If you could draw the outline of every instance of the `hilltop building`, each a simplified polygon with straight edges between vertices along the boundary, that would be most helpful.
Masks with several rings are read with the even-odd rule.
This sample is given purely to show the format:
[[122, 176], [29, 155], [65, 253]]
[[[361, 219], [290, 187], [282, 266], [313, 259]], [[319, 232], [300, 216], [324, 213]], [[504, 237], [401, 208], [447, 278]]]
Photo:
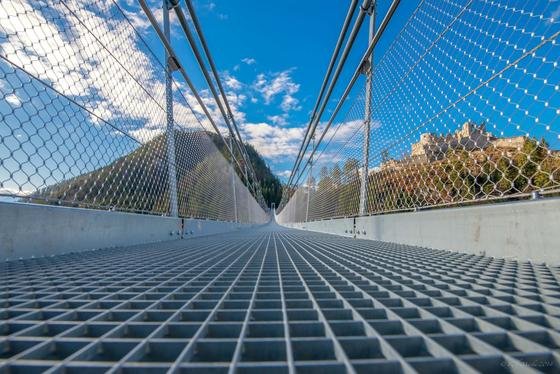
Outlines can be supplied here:
[[451, 134], [443, 135], [440, 136], [432, 133], [424, 133], [420, 135], [419, 141], [411, 145], [411, 151], [410, 155], [405, 157], [401, 160], [390, 159], [382, 163], [381, 169], [397, 169], [406, 164], [431, 162], [443, 159], [449, 150], [463, 150], [471, 152], [485, 149], [489, 147], [496, 149], [501, 149], [508, 153], [516, 150], [522, 147], [526, 138], [522, 136], [501, 138], [496, 137], [491, 133], [487, 131], [484, 124], [478, 125], [472, 122], [465, 122], [460, 129]]

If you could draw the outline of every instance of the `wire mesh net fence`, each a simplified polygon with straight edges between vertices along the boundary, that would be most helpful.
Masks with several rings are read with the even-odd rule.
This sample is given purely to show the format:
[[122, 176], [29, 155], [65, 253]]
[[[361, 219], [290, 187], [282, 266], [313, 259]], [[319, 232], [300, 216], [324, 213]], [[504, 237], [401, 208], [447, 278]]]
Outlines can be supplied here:
[[[179, 216], [248, 222], [266, 222], [266, 214], [239, 176], [243, 173], [233, 166], [223, 137], [210, 129], [208, 119], [200, 116], [201, 110], [181, 80], [173, 80], [173, 129], [166, 131], [166, 67], [161, 56], [153, 52], [146, 40], [147, 35], [133, 27], [138, 18], [132, 18], [113, 1], [97, 0], [88, 2], [7, 0], [0, 3], [0, 193], [3, 199], [165, 215], [170, 213], [170, 169], [174, 169]], [[174, 140], [174, 158], [168, 150], [170, 141]]]
[[[279, 215], [280, 221], [293, 222], [360, 215], [360, 189], [363, 183], [366, 189], [363, 215], [496, 201], [557, 193], [560, 189], [560, 82], [558, 35], [560, 31], [560, 1], [517, 2], [486, 0], [477, 1], [425, 0], [419, 2], [396, 36], [383, 51], [374, 51], [371, 92], [371, 115], [365, 120], [367, 97], [364, 82], [357, 82], [360, 88], [344, 118], [330, 128], [311, 160], [308, 153], [296, 186], [286, 193]], [[364, 142], [365, 134], [369, 134], [369, 159], [365, 161]]]

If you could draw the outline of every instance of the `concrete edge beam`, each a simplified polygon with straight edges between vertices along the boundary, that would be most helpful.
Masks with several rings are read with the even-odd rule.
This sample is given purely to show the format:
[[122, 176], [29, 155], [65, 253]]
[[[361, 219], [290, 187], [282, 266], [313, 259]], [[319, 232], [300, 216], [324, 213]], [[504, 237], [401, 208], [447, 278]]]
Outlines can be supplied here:
[[32, 204], [0, 202], [0, 260], [12, 259], [53, 255], [63, 253], [111, 247], [116, 247], [178, 239], [181, 235], [181, 219], [169, 217], [89, 209]]
[[354, 218], [342, 218], [340, 219], [325, 220], [317, 221], [313, 221], [301, 223], [285, 223], [280, 225], [296, 229], [306, 230], [324, 233], [328, 233], [348, 237], [354, 237]]
[[348, 227], [353, 224], [352, 233], [356, 238], [374, 240], [482, 255], [556, 265], [560, 264], [560, 198], [548, 198], [537, 200], [512, 202], [464, 207], [439, 209], [381, 215], [329, 220], [292, 224], [289, 227], [347, 236]]
[[183, 237], [186, 239], [190, 238], [203, 236], [223, 233], [233, 231], [254, 227], [259, 226], [255, 224], [247, 224], [241, 223], [220, 221], [186, 218], [184, 221], [184, 233]]
[[104, 248], [128, 246], [216, 234], [255, 226], [256, 225], [199, 219], [185, 219], [151, 215], [35, 204], [0, 202], [0, 260], [47, 256], [65, 253]]

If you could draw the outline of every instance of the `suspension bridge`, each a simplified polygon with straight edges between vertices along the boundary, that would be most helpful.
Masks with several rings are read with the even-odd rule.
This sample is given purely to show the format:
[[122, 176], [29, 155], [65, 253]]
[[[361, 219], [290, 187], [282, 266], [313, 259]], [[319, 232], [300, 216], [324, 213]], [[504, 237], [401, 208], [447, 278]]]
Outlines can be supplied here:
[[[0, 373], [148, 372], [213, 373], [509, 373], [560, 372], [560, 68], [560, 5], [559, 1], [440, 0], [351, 0], [324, 75], [278, 206], [269, 206], [244, 136], [243, 124], [191, 0], [138, 1], [2, 0], [0, 4], [0, 345]], [[192, 55], [187, 63], [181, 51], [187, 45]], [[196, 69], [203, 85], [192, 78]]]

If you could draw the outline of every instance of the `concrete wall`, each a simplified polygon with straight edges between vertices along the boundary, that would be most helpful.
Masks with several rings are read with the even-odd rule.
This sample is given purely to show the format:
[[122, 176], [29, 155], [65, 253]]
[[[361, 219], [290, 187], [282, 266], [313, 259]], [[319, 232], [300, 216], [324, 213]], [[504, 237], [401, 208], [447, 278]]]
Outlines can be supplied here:
[[354, 237], [354, 218], [343, 218], [341, 219], [326, 220], [318, 221], [314, 221], [303, 223], [291, 223], [281, 224], [284, 226], [299, 229], [319, 232], [332, 234], [349, 237]]
[[547, 199], [455, 208], [438, 209], [422, 211], [342, 219], [312, 222], [292, 225], [291, 227], [348, 236], [347, 230], [350, 224], [355, 225], [352, 236], [362, 239], [377, 240], [405, 244], [506, 258], [553, 264], [560, 264], [560, 198]]
[[185, 219], [184, 226], [184, 238], [189, 238], [202, 236], [216, 234], [233, 231], [256, 226], [256, 225], [231, 222], [227, 222], [211, 220], [197, 219]]
[[0, 260], [45, 256], [63, 253], [94, 249], [125, 246], [171, 240], [184, 239], [233, 231], [252, 227], [256, 225], [201, 219], [185, 219], [148, 215], [44, 205], [0, 202]]
[[96, 210], [43, 205], [0, 202], [0, 259], [10, 259], [37, 256], [44, 256], [74, 251], [130, 245], [176, 239], [181, 237], [181, 220], [176, 218]]

